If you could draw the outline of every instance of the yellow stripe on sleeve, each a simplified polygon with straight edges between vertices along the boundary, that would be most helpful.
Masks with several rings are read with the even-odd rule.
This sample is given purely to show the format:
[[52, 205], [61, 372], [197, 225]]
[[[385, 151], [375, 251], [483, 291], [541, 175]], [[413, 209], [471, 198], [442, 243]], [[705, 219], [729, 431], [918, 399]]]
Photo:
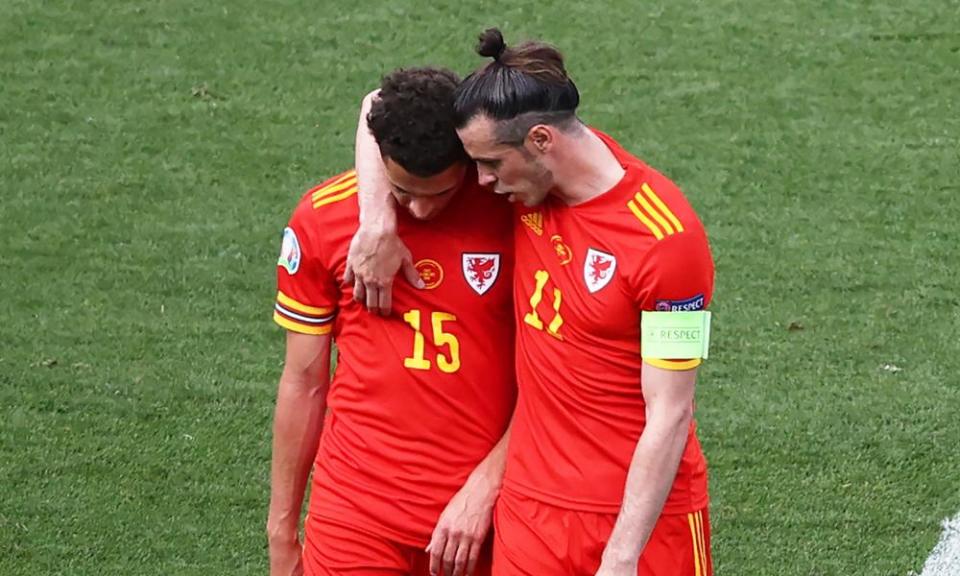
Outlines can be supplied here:
[[662, 239], [664, 236], [663, 232], [644, 214], [633, 200], [629, 200], [627, 204], [629, 208], [633, 213], [654, 235], [658, 240]]
[[340, 182], [329, 185], [315, 192], [311, 195], [311, 199], [316, 202], [356, 185], [357, 183], [357, 179], [356, 175], [354, 175]]
[[702, 576], [700, 556], [697, 544], [697, 530], [695, 524], [694, 514], [690, 513], [687, 516], [691, 534], [691, 538], [693, 546], [695, 576]]
[[356, 177], [356, 169], [351, 170], [347, 171], [325, 184], [323, 187], [325, 189], [330, 187], [344, 182], [349, 179]]
[[650, 204], [642, 194], [638, 192], [635, 196], [636, 201], [644, 208], [644, 210], [654, 218], [666, 232], [667, 236], [674, 234], [674, 229], [666, 219], [655, 209]]
[[286, 318], [276, 311], [274, 311], [273, 318], [276, 323], [282, 327], [288, 330], [299, 333], [311, 335], [324, 335], [330, 333], [332, 329], [332, 325], [328, 324], [321, 326], [310, 326], [297, 323]]
[[278, 291], [277, 296], [277, 301], [283, 306], [297, 312], [308, 315], [319, 316], [325, 316], [331, 314], [334, 310], [331, 308], [326, 308], [314, 307], [303, 304], [286, 295], [282, 291]]
[[315, 209], [326, 205], [341, 201], [357, 193], [357, 188], [354, 182], [354, 186], [345, 191], [331, 196], [326, 196], [323, 198], [314, 202], [313, 206]]
[[337, 184], [343, 182], [348, 179], [356, 176], [356, 170], [352, 169], [347, 171], [338, 177], [332, 182], [329, 184]]
[[678, 232], [683, 232], [684, 229], [680, 221], [652, 189], [648, 184], [643, 183], [641, 187], [643, 191], [647, 196], [673, 224]]
[[697, 367], [702, 364], [702, 359], [698, 358], [681, 361], [677, 361], [644, 357], [643, 361], [652, 366], [668, 370], [677, 371], [689, 370]]

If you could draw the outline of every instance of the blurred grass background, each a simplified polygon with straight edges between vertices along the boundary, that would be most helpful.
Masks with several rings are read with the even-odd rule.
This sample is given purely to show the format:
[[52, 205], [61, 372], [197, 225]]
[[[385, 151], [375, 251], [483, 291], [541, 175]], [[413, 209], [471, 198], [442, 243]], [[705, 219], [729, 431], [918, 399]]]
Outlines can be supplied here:
[[701, 437], [711, 465], [715, 561], [718, 574], [839, 575], [904, 575], [919, 568], [938, 536], [940, 519], [960, 509], [960, 377], [960, 256], [956, 242], [960, 212], [960, 5], [957, 1], [665, 2], [487, 2], [480, 9], [452, 1], [401, 0], [375, 5], [279, 0], [256, 2], [0, 0], [0, 574], [265, 574], [270, 425], [274, 392], [282, 361], [282, 334], [270, 321], [280, 231], [305, 188], [350, 165], [359, 99], [394, 67], [435, 63], [465, 74], [482, 62], [472, 51], [476, 35], [487, 26], [501, 26], [509, 42], [538, 37], [558, 44], [582, 93], [582, 116], [674, 179], [685, 190], [709, 229], [717, 264], [714, 353], [702, 373], [698, 405]]

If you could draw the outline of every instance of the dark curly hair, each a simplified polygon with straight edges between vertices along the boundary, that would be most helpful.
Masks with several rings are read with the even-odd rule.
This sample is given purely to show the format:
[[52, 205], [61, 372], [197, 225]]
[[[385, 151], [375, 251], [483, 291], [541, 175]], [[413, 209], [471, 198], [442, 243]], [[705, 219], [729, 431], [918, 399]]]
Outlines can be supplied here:
[[430, 177], [442, 172], [457, 162], [467, 162], [468, 158], [456, 133], [454, 118], [454, 93], [460, 81], [459, 77], [449, 70], [429, 67], [396, 70], [383, 78], [378, 98], [374, 101], [367, 117], [367, 122], [384, 158], [388, 157], [412, 174], [422, 177]]

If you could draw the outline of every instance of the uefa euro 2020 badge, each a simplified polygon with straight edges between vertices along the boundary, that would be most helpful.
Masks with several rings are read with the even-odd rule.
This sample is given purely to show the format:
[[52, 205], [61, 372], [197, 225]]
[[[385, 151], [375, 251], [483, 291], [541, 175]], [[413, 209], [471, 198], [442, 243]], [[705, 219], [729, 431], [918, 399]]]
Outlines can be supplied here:
[[290, 275], [295, 274], [298, 270], [301, 258], [301, 251], [297, 237], [292, 228], [286, 227], [283, 232], [282, 244], [280, 254], [277, 265], [285, 268]]

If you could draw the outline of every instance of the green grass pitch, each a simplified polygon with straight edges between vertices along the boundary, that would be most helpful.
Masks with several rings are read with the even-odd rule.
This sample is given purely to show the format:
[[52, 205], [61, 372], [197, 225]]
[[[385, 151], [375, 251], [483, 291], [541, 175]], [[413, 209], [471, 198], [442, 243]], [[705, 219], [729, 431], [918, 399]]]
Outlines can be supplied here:
[[938, 536], [940, 519], [960, 510], [960, 247], [960, 4], [955, 0], [814, 1], [488, 2], [481, 8], [452, 0], [357, 3], [235, 0], [231, 2], [0, 0], [0, 575], [266, 574], [265, 522], [272, 401], [281, 363], [282, 335], [270, 322], [276, 256], [285, 219], [306, 187], [350, 165], [358, 102], [383, 73], [397, 66], [436, 63], [466, 73], [481, 61], [471, 53], [476, 33], [499, 24], [510, 42], [534, 36], [560, 45], [583, 95], [582, 115], [670, 176], [685, 190], [709, 229], [717, 265], [713, 348], [697, 393], [700, 434], [711, 465], [715, 561], [719, 575], [903, 575], [919, 569]]

